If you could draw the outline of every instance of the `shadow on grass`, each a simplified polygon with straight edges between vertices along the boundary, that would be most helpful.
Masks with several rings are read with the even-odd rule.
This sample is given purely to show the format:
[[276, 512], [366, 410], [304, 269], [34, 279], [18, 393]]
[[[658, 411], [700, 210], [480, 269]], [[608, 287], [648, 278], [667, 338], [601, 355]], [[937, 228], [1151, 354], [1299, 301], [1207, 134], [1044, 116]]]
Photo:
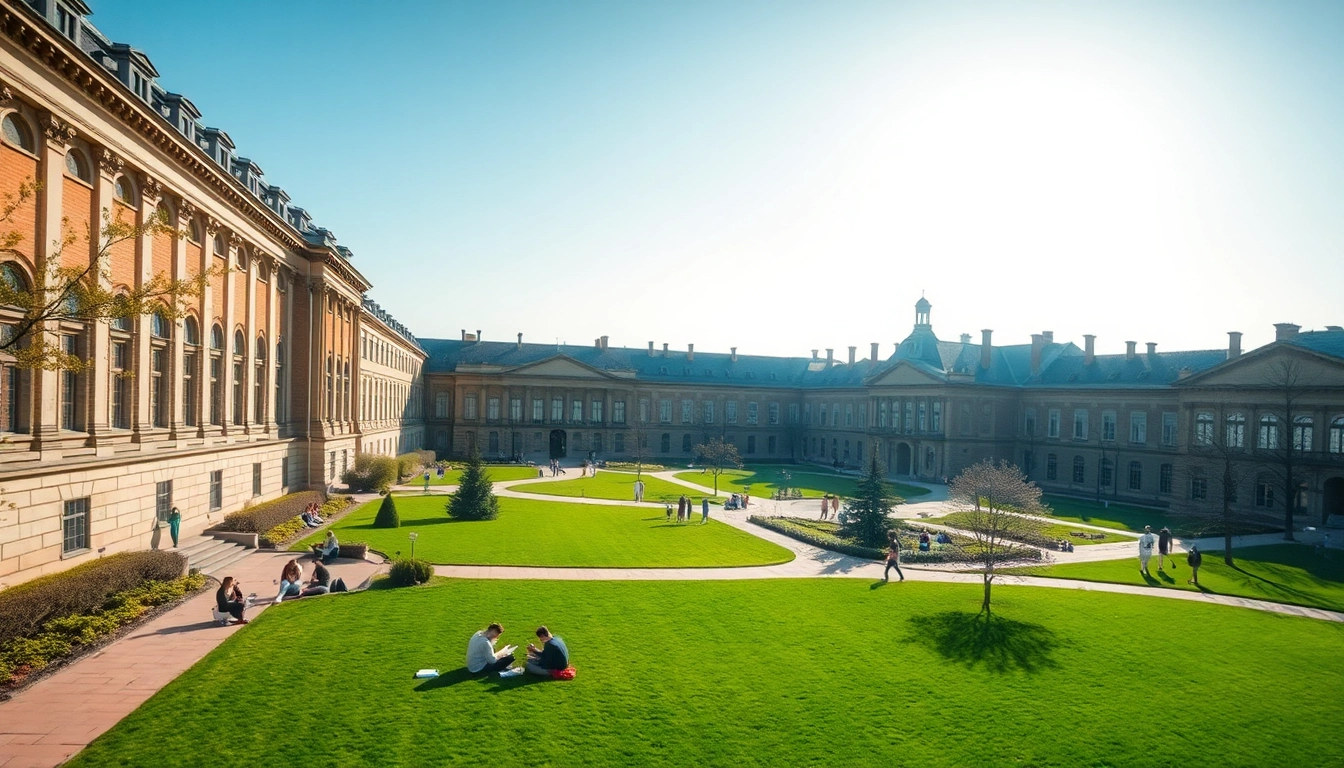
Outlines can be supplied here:
[[1058, 666], [1051, 656], [1060, 643], [1054, 632], [1041, 625], [1016, 621], [984, 613], [944, 612], [938, 614], [912, 617], [909, 621], [914, 631], [907, 641], [926, 645], [948, 660], [970, 667], [982, 666], [993, 672], [1003, 673], [1019, 670], [1029, 673]]

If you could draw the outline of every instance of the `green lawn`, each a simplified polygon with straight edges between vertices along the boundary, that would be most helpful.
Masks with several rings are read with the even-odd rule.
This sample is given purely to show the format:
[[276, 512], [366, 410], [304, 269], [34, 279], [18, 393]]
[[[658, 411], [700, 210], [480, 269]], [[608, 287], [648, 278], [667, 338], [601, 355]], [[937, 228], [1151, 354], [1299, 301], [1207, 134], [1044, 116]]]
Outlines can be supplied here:
[[[401, 528], [379, 529], [371, 527], [379, 501], [371, 502], [337, 522], [334, 527], [340, 541], [367, 541], [371, 547], [390, 556], [399, 551], [410, 554], [409, 532], [418, 532], [415, 556], [440, 564], [528, 565], [578, 567], [691, 567], [760, 565], [787, 562], [794, 557], [790, 551], [728, 525], [712, 520], [709, 525], [667, 523], [661, 511], [644, 508], [499, 498], [500, 517], [492, 521], [455, 522], [445, 512], [447, 496], [396, 495]], [[324, 536], [322, 532], [293, 545], [293, 550], [305, 550]]]
[[[1344, 764], [1344, 748], [1332, 723], [1344, 722], [1344, 625], [1228, 607], [1126, 595], [1006, 586], [996, 587], [996, 619], [976, 620], [979, 586], [909, 583], [882, 586], [850, 578], [700, 582], [442, 581], [433, 585], [306, 600], [269, 609], [75, 757], [70, 766], [468, 766], [1059, 766], [1319, 766]], [[468, 636], [492, 620], [504, 623], [503, 643], [526, 645], [541, 622], [567, 641], [578, 676], [570, 682], [468, 678], [461, 669]], [[447, 672], [428, 682], [411, 678], [423, 666]]]
[[[537, 477], [538, 468], [525, 466], [507, 465], [494, 466], [486, 465], [485, 469], [493, 481], [506, 481]], [[436, 473], [431, 475], [430, 486], [453, 485], [458, 485], [462, 473], [462, 469], [453, 469], [445, 472], [444, 478], [439, 478]], [[423, 487], [423, 473], [404, 481], [404, 485], [416, 487]]]
[[[637, 475], [629, 473], [599, 470], [597, 477], [579, 477], [574, 479], [526, 484], [513, 487], [514, 491], [531, 494], [568, 497], [582, 497], [634, 501], [633, 485]], [[646, 502], [669, 502], [675, 505], [681, 495], [688, 495], [698, 504], [701, 497], [692, 489], [644, 474], [645, 491], [644, 498]], [[716, 500], [711, 497], [711, 504], [722, 504], [722, 500]]]
[[[1078, 546], [1093, 544], [1112, 543], [1126, 541], [1137, 541], [1134, 537], [1111, 533], [1105, 533], [1083, 529], [1068, 524], [1044, 524], [1040, 529], [1040, 534], [1053, 540], [1066, 539]], [[924, 522], [955, 527], [965, 528], [965, 518], [969, 517], [971, 513], [967, 512], [954, 512], [945, 516], [923, 520], [910, 520], [911, 525]], [[1098, 539], [1087, 539], [1069, 535], [1073, 532], [1083, 532], [1100, 535], [1104, 538]]]
[[[718, 478], [719, 492], [734, 493], [746, 493], [755, 498], [766, 500], [782, 487], [787, 487], [800, 490], [804, 498], [819, 498], [828, 494], [838, 494], [845, 498], [855, 496], [857, 477], [802, 471], [797, 467], [772, 465], [759, 467], [749, 467], [739, 470], [725, 470]], [[691, 470], [677, 473], [674, 477], [713, 489], [714, 477], [708, 471]], [[893, 491], [904, 498], [911, 498], [929, 493], [929, 489], [898, 483], [890, 482]], [[785, 481], [783, 472], [788, 472], [791, 479]]]
[[[1205, 552], [1200, 572], [1200, 586], [1207, 592], [1317, 607], [1344, 612], [1344, 557], [1336, 550], [1330, 560], [1318, 557], [1312, 547], [1304, 545], [1278, 544], [1233, 550], [1235, 567], [1228, 567], [1223, 561], [1221, 551]], [[1029, 570], [1033, 575], [1191, 590], [1198, 589], [1186, 583], [1192, 577], [1184, 555], [1179, 555], [1174, 569], [1169, 563], [1163, 571], [1157, 570], [1156, 557], [1150, 562], [1150, 571], [1155, 575], [1147, 578], [1138, 572], [1137, 544], [1133, 556], [1120, 560], [1063, 564]]]
[[1167, 525], [1180, 536], [1186, 533], [1181, 520], [1172, 518], [1164, 511], [1110, 502], [1109, 507], [1097, 502], [1050, 495], [1045, 495], [1042, 500], [1052, 511], [1052, 515], [1060, 520], [1142, 533], [1145, 525], [1150, 525], [1155, 532]]

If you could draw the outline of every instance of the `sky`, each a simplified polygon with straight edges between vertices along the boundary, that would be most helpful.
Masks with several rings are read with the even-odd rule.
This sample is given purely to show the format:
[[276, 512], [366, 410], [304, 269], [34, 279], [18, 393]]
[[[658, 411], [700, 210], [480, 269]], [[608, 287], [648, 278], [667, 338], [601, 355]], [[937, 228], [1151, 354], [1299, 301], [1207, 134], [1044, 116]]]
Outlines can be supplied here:
[[1096, 334], [1098, 353], [1122, 353], [1125, 341], [1157, 342], [1159, 350], [1225, 348], [1228, 331], [1243, 331], [1247, 348], [1270, 342], [1276, 321], [1316, 328], [1344, 322], [1344, 2], [1132, 2], [446, 2], [90, 0], [98, 29], [149, 54], [166, 89], [184, 94], [279, 186], [354, 252], [354, 264], [374, 285], [369, 294], [421, 338], [452, 338], [480, 328], [487, 339], [586, 344], [606, 334], [614, 347], [669, 343], [673, 349], [789, 355], [881, 343], [884, 358], [910, 330], [917, 299], [930, 299], [934, 331], [944, 340], [993, 328], [995, 344], [1025, 343], [1042, 330], [1082, 346], [1082, 334]]

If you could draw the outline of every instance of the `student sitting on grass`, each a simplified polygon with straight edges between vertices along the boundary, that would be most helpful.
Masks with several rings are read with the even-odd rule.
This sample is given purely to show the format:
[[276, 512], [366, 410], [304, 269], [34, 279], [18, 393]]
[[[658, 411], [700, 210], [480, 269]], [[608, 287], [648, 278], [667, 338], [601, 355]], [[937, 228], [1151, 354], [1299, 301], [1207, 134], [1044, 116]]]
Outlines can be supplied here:
[[536, 629], [536, 635], [543, 644], [539, 647], [529, 644], [527, 649], [528, 653], [528, 659], [525, 668], [527, 672], [540, 676], [551, 677], [556, 672], [566, 669], [569, 665], [569, 654], [566, 646], [562, 639], [551, 635], [547, 627], [543, 626]]
[[514, 660], [515, 646], [507, 646], [497, 652], [494, 647], [496, 639], [502, 634], [503, 628], [499, 623], [492, 623], [486, 629], [476, 632], [469, 640], [466, 658], [466, 665], [469, 672], [473, 674], [507, 671]]

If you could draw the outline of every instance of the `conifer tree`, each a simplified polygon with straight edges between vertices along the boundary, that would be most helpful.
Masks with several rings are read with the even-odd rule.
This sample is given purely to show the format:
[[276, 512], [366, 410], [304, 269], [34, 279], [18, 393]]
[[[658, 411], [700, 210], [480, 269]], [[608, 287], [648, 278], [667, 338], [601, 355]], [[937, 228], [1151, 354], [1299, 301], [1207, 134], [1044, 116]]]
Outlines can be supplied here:
[[498, 516], [498, 501], [493, 493], [491, 478], [483, 466], [479, 452], [473, 449], [459, 482], [458, 490], [450, 497], [447, 507], [448, 515], [457, 520], [492, 520]]
[[889, 526], [888, 515], [896, 505], [903, 503], [903, 499], [893, 494], [883, 478], [883, 468], [873, 451], [867, 470], [857, 485], [856, 496], [846, 502], [842, 529], [844, 534], [867, 546], [880, 547], [885, 546]]
[[396, 528], [400, 526], [399, 517], [392, 494], [388, 493], [383, 498], [373, 524], [375, 528]]

